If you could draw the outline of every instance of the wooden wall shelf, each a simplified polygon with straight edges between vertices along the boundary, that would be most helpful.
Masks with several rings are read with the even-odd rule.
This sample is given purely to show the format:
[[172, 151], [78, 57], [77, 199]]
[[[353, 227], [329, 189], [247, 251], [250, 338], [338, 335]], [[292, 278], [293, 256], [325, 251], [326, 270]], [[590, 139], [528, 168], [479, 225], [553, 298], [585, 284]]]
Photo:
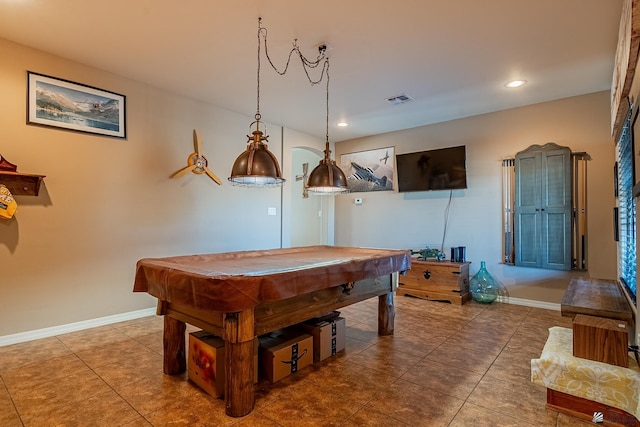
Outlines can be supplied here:
[[27, 195], [36, 196], [38, 195], [41, 183], [45, 175], [41, 175], [27, 174], [18, 172], [0, 171], [0, 184], [5, 185], [14, 196], [19, 195]]

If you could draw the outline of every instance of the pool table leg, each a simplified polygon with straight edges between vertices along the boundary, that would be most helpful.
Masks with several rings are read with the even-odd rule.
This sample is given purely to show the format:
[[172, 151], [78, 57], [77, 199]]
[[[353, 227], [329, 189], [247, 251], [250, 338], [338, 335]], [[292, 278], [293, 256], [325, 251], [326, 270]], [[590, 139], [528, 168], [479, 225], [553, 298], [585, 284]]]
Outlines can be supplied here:
[[394, 305], [393, 292], [390, 292], [379, 296], [378, 315], [378, 335], [393, 335], [394, 329], [395, 310]]
[[226, 414], [233, 417], [241, 417], [249, 414], [254, 409], [254, 355], [255, 349], [254, 345], [256, 341], [253, 308], [242, 312], [224, 313], [223, 323], [225, 346], [225, 372], [226, 376], [225, 387], [225, 404]]
[[164, 373], [172, 375], [183, 373], [186, 369], [186, 360], [185, 337], [186, 326], [184, 322], [178, 320], [164, 314], [164, 323], [163, 352], [164, 355], [163, 368]]

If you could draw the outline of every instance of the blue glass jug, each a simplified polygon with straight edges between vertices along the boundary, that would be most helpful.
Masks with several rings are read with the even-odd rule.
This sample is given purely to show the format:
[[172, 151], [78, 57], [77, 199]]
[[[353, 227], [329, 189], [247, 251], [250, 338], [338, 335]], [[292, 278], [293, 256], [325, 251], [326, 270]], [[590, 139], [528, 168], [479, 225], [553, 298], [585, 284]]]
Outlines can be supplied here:
[[480, 303], [487, 304], [494, 302], [498, 296], [498, 283], [487, 270], [485, 261], [481, 261], [480, 270], [471, 278], [469, 287], [473, 300]]

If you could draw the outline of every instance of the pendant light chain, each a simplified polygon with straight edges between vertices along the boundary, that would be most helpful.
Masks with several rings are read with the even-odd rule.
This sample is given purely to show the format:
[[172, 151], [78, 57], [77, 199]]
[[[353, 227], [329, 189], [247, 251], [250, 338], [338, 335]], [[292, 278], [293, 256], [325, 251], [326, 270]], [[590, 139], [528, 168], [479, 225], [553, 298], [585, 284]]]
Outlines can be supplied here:
[[[326, 83], [326, 150], [329, 151], [329, 80], [330, 82], [329, 73], [329, 62], [327, 57], [326, 66], [326, 78], [327, 76]], [[326, 153], [326, 154], [328, 158], [329, 153]]]
[[260, 61], [261, 54], [261, 50], [260, 35], [262, 27], [261, 26], [261, 18], [259, 18], [258, 23], [258, 31], [257, 36], [258, 40], [257, 53], [257, 104], [255, 117], [256, 121], [260, 121], [261, 116], [260, 111], [260, 79], [261, 59]]
[[260, 17], [258, 21], [257, 43], [257, 72], [256, 76], [257, 82], [255, 122], [251, 123], [250, 127], [255, 124], [255, 129], [251, 135], [247, 135], [248, 139], [246, 149], [236, 159], [233, 165], [231, 173], [228, 179], [233, 185], [248, 187], [273, 187], [283, 185], [286, 180], [282, 177], [282, 172], [277, 159], [273, 153], [267, 147], [268, 137], [260, 128], [261, 121], [260, 104], [261, 41], [260, 36], [262, 29]]
[[[261, 18], [259, 18], [258, 41], [258, 74], [260, 71], [260, 46], [261, 42], [260, 37], [263, 39], [265, 55], [269, 63], [275, 72], [280, 75], [285, 75], [288, 70], [293, 54], [297, 54], [301, 62], [302, 67], [309, 82], [312, 86], [316, 85], [322, 82], [326, 74], [326, 143], [325, 156], [328, 160], [331, 152], [329, 148], [329, 83], [330, 79], [329, 74], [329, 59], [326, 53], [327, 45], [322, 45], [318, 47], [319, 55], [313, 62], [303, 55], [297, 43], [297, 39], [294, 39], [293, 46], [290, 51], [283, 69], [281, 70], [274, 64], [268, 52], [268, 42], [267, 40], [268, 30], [261, 26]], [[322, 63], [322, 69], [318, 79], [314, 80], [309, 73], [309, 70], [318, 68]], [[258, 79], [258, 105], [259, 103], [259, 77]], [[259, 104], [258, 106], [258, 115], [259, 113]]]
[[[273, 70], [280, 75], [285, 75], [288, 70], [294, 53], [298, 56], [308, 81], [313, 86], [322, 82], [326, 75], [326, 116], [325, 127], [326, 147], [324, 153], [324, 157], [308, 177], [305, 187], [311, 192], [318, 194], [335, 194], [348, 191], [347, 180], [343, 172], [331, 158], [329, 138], [329, 59], [326, 54], [327, 46], [323, 44], [318, 47], [318, 57], [313, 61], [303, 55], [295, 39], [282, 71], [273, 63], [268, 52], [267, 29], [262, 26], [261, 18], [258, 18], [257, 77], [256, 111], [255, 122], [256, 128], [252, 135], [248, 136], [247, 150], [239, 155], [234, 163], [229, 181], [236, 185], [256, 187], [281, 186], [285, 180], [282, 176], [278, 162], [265, 143], [268, 137], [260, 129], [261, 118], [260, 107], [260, 81], [262, 45], [264, 41], [264, 53]], [[310, 71], [321, 66], [321, 70], [317, 79], [312, 78]]]
[[325, 144], [324, 157], [314, 169], [309, 176], [305, 187], [308, 193], [322, 195], [333, 195], [348, 192], [348, 186], [347, 179], [344, 173], [331, 158], [331, 154], [329, 138], [329, 96], [330, 74], [329, 70], [330, 66], [328, 57], [324, 56], [326, 50], [326, 46], [321, 46], [320, 50], [321, 54], [324, 58], [323, 75], [326, 71], [326, 130], [325, 134], [326, 140]]
[[[259, 26], [258, 37], [262, 36], [264, 43], [265, 56], [274, 71], [280, 75], [285, 75], [288, 70], [293, 54], [296, 53], [300, 60], [307, 79], [312, 86], [319, 84], [323, 80], [325, 73], [328, 73], [328, 58], [326, 55], [326, 46], [322, 45], [318, 47], [319, 53], [315, 61], [312, 61], [303, 55], [297, 43], [297, 39], [294, 40], [292, 49], [290, 51], [283, 69], [281, 70], [274, 64], [268, 53], [267, 29], [261, 26], [261, 18], [259, 18]], [[314, 80], [309, 73], [309, 69], [314, 69], [323, 64], [322, 70], [318, 79]], [[260, 39], [258, 44], [260, 45]]]

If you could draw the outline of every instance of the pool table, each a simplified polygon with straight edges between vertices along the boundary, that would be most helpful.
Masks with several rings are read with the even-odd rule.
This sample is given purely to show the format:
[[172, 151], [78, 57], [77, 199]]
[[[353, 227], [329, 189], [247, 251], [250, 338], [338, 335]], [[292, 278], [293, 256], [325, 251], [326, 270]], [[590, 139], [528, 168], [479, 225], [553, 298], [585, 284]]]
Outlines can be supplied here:
[[137, 263], [133, 292], [146, 292], [158, 299], [157, 313], [164, 316], [164, 373], [179, 374], [186, 370], [185, 337], [186, 322], [225, 339], [225, 406], [227, 415], [239, 417], [249, 414], [254, 407], [254, 343], [258, 336], [326, 313], [332, 310], [378, 296], [378, 334], [393, 335], [394, 317], [393, 293], [397, 286], [397, 274], [411, 268], [411, 251], [327, 246], [305, 247], [140, 259]]

